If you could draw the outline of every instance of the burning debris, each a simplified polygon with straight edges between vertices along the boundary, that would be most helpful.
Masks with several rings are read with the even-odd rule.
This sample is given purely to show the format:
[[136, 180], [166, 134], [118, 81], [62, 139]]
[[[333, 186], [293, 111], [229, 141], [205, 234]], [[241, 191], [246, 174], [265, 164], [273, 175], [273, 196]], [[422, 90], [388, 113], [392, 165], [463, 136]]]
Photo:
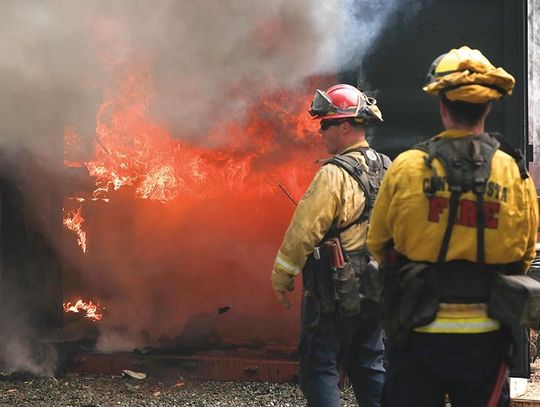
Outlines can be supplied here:
[[75, 233], [77, 237], [77, 242], [80, 247], [85, 254], [87, 249], [86, 240], [86, 232], [82, 229], [82, 225], [85, 221], [81, 214], [81, 206], [75, 211], [70, 211], [72, 210], [65, 211], [65, 215], [63, 223], [67, 228]]
[[68, 313], [79, 313], [84, 314], [84, 317], [90, 319], [94, 321], [100, 321], [103, 317], [103, 313], [98, 312], [100, 309], [100, 303], [95, 304], [91, 301], [85, 302], [83, 300], [79, 300], [74, 303], [70, 302], [67, 302], [63, 304], [64, 311]]

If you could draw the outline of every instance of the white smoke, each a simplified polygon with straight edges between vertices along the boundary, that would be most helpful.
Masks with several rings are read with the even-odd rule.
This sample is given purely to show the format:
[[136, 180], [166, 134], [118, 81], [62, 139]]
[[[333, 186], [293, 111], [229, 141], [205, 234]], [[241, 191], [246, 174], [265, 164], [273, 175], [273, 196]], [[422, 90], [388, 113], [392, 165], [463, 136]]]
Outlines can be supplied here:
[[2, 374], [27, 373], [42, 377], [53, 377], [57, 361], [57, 351], [50, 345], [45, 343], [33, 341], [33, 338], [29, 336], [22, 336], [17, 332], [5, 335], [3, 339], [5, 343], [0, 352], [0, 358], [2, 362]]
[[528, 73], [529, 131], [529, 142], [533, 147], [534, 156], [529, 168], [536, 186], [540, 189], [540, 117], [537, 115], [540, 110], [540, 12], [540, 4], [538, 1], [528, 0], [528, 58]]

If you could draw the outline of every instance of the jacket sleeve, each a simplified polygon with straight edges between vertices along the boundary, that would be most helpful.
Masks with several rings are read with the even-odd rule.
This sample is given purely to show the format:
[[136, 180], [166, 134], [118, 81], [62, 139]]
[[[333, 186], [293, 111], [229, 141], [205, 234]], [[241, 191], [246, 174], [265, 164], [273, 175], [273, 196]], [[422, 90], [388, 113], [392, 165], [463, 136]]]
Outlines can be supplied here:
[[389, 220], [388, 216], [393, 195], [395, 189], [397, 172], [397, 164], [395, 160], [390, 166], [385, 175], [379, 191], [371, 214], [368, 234], [367, 239], [367, 245], [370, 252], [379, 263], [382, 261], [384, 249], [388, 242], [392, 240]]
[[529, 206], [529, 234], [527, 242], [527, 248], [523, 258], [523, 262], [526, 270], [529, 270], [530, 266], [536, 255], [536, 247], [538, 231], [538, 221], [539, 213], [537, 193], [532, 179], [530, 177], [526, 179], [530, 205]]
[[274, 273], [296, 276], [300, 273], [306, 262], [308, 257], [330, 228], [335, 218], [337, 209], [337, 197], [328, 173], [328, 166], [324, 166], [319, 170], [310, 186], [298, 204], [274, 263]]

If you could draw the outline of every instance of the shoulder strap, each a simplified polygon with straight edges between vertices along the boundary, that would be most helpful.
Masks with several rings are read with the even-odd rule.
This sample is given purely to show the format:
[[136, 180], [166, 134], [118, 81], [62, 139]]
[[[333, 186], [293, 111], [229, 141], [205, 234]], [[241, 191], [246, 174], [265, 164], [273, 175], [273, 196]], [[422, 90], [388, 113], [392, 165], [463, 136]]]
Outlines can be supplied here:
[[[521, 178], [524, 179], [530, 178], [527, 169], [526, 161], [524, 156], [520, 149], [514, 148], [502, 134], [497, 132], [492, 132], [488, 133], [482, 133], [487, 134], [496, 140], [499, 144], [499, 149], [504, 152], [511, 156], [515, 161], [519, 169]], [[434, 140], [429, 140], [417, 144], [411, 148], [423, 151], [429, 154], [429, 145], [433, 143]]]
[[358, 219], [352, 222], [344, 228], [337, 228], [337, 234], [339, 234], [356, 224], [362, 223], [367, 219], [366, 214], [370, 201], [370, 185], [368, 177], [364, 169], [361, 164], [351, 157], [347, 157], [345, 154], [340, 156], [335, 156], [326, 161], [325, 164], [333, 164], [343, 169], [356, 181], [364, 193], [366, 201], [363, 210]]
[[500, 150], [510, 155], [515, 161], [519, 169], [521, 178], [526, 179], [530, 177], [527, 171], [527, 167], [525, 157], [519, 149], [514, 148], [502, 134], [497, 132], [487, 133], [497, 140], [500, 144]]
[[[337, 228], [334, 224], [332, 228], [337, 236], [356, 224], [360, 224], [368, 220], [374, 203], [379, 184], [383, 177], [391, 162], [389, 158], [385, 155], [377, 152], [370, 148], [358, 148], [360, 149], [350, 150], [343, 154], [335, 156], [325, 161], [324, 165], [331, 164], [338, 166], [347, 172], [358, 184], [364, 193], [366, 201], [362, 212], [358, 218], [343, 228]], [[364, 167], [352, 157], [347, 156], [346, 154], [354, 151], [361, 152], [364, 157], [365, 162], [369, 169], [366, 171]], [[379, 181], [375, 183], [370, 180], [376, 177]]]

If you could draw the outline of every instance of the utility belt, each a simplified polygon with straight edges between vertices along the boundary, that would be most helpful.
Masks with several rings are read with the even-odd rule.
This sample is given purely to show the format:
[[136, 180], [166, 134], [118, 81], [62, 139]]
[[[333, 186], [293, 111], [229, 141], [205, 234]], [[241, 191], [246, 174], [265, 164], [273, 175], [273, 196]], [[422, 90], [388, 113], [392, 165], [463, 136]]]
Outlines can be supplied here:
[[526, 275], [515, 275], [522, 272], [520, 263], [493, 265], [485, 265], [481, 269], [477, 263], [465, 261], [450, 261], [440, 265], [424, 262], [414, 262], [400, 256], [394, 264], [386, 265], [383, 270], [383, 295], [384, 325], [390, 342], [401, 343], [412, 329], [427, 325], [435, 319], [440, 303], [458, 303], [462, 304], [487, 303], [488, 316], [504, 324], [515, 326], [538, 327], [540, 323], [540, 282]]
[[380, 284], [376, 284], [375, 280], [378, 275], [378, 266], [370, 257], [368, 251], [364, 248], [354, 251], [343, 251], [339, 239], [333, 238], [325, 241], [315, 248], [314, 254], [310, 255], [303, 270], [304, 296], [311, 297], [311, 301], [315, 304], [320, 315], [335, 313], [343, 317], [349, 317], [359, 315], [362, 311], [364, 301], [379, 302], [381, 297]]

